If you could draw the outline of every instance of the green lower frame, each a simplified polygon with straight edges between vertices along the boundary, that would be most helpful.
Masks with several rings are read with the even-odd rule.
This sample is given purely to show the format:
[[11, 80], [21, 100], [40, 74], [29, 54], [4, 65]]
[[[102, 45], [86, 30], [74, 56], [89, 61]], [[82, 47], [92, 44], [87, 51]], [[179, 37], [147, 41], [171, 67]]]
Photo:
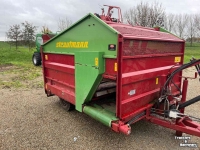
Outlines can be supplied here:
[[[98, 121], [109, 127], [111, 127], [111, 125], [112, 121], [116, 121], [120, 119], [115, 116], [115, 112], [114, 112], [103, 107], [99, 105], [95, 104], [94, 105], [86, 106], [84, 106], [83, 111], [86, 114]], [[115, 107], [115, 106], [116, 105], [112, 106]]]

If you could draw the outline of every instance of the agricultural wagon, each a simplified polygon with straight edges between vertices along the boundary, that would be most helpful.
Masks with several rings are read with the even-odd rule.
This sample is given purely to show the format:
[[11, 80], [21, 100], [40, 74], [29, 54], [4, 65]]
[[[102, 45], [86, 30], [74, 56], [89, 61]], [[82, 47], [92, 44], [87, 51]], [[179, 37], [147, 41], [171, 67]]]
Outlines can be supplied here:
[[[181, 136], [182, 132], [198, 136], [200, 136], [200, 124], [193, 121], [193, 117], [184, 114], [184, 108], [200, 100], [200, 95], [190, 100], [186, 101], [186, 97], [188, 81], [187, 78], [182, 76], [182, 70], [195, 65], [199, 72], [199, 68], [200, 59], [193, 59], [188, 64], [183, 64], [185, 42], [181, 39], [167, 32], [160, 28], [148, 28], [123, 24], [121, 16], [121, 11], [119, 7], [112, 6], [108, 6], [108, 12], [106, 15], [102, 9], [102, 15], [90, 13], [71, 26], [41, 46], [41, 50], [44, 80], [44, 88], [47, 96], [57, 95], [60, 99], [63, 106], [66, 110], [70, 110], [74, 108], [78, 111], [86, 114], [109, 127], [114, 131], [123, 133], [127, 135], [131, 134], [131, 124], [143, 119], [162, 126], [175, 130], [177, 135]], [[119, 18], [112, 18], [112, 8], [118, 9]], [[197, 77], [197, 73], [193, 74]]]

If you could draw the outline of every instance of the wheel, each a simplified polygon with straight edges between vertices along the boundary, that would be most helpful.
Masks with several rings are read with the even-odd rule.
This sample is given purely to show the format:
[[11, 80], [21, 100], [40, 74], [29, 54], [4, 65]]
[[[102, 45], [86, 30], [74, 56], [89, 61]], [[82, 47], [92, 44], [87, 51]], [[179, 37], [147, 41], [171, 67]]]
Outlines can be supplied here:
[[65, 111], [70, 111], [75, 109], [75, 106], [72, 104], [68, 102], [61, 98], [58, 99], [60, 99], [60, 103], [63, 109], [67, 110]]
[[37, 53], [34, 53], [32, 57], [32, 61], [35, 66], [37, 66], [41, 65], [41, 58], [40, 53], [36, 52]]

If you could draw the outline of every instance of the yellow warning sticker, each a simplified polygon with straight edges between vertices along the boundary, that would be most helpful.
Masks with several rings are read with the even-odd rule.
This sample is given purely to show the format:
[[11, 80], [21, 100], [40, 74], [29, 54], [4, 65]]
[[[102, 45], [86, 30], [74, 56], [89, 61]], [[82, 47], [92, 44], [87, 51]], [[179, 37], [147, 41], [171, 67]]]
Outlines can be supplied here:
[[95, 61], [95, 66], [98, 66], [98, 58], [96, 56]]
[[157, 77], [156, 80], [156, 86], [159, 82], [158, 78]]
[[174, 62], [179, 63], [177, 62], [181, 62], [181, 57], [175, 57], [175, 58]]
[[115, 63], [114, 66], [114, 71], [117, 71], [117, 63]]
[[45, 60], [48, 60], [48, 55], [45, 55]]

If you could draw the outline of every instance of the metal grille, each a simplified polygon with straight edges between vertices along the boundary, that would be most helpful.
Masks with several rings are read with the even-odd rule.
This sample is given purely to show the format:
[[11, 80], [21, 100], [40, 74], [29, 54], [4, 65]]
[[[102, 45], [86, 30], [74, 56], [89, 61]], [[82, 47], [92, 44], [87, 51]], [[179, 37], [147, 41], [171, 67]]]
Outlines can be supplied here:
[[123, 55], [126, 56], [142, 55], [149, 54], [156, 54], [173, 53], [181, 53], [182, 47], [182, 43], [177, 42], [173, 42], [155, 41], [151, 41], [133, 40], [126, 40], [124, 41], [123, 50]]

